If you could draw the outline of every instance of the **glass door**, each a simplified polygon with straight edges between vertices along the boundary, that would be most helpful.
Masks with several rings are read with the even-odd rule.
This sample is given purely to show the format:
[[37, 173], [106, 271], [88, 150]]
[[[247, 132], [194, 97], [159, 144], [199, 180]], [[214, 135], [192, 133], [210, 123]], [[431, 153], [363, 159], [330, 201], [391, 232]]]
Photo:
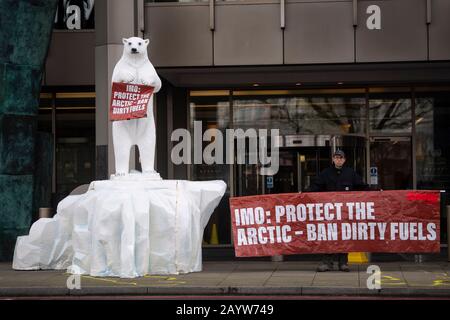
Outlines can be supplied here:
[[[194, 163], [190, 167], [190, 180], [196, 181], [213, 180], [222, 180], [228, 185], [225, 194], [217, 207], [214, 211], [204, 231], [203, 242], [204, 245], [226, 245], [231, 243], [231, 225], [229, 203], [230, 191], [230, 165], [226, 164], [227, 150], [223, 144], [223, 156], [218, 163], [211, 165], [204, 162], [203, 152], [207, 146], [225, 136], [226, 129], [230, 127], [230, 112], [229, 91], [225, 90], [218, 90], [216, 91], [191, 91], [189, 98], [190, 122], [189, 126], [191, 137], [195, 137], [196, 133], [202, 137], [205, 132], [210, 129], [216, 129], [215, 133], [211, 136], [211, 141], [201, 141], [200, 145], [195, 145], [196, 141], [191, 144]], [[200, 149], [201, 161], [197, 163], [194, 157], [197, 148]], [[221, 146], [218, 141], [218, 148]]]
[[412, 157], [412, 148], [411, 137], [372, 137], [370, 140], [370, 173], [369, 184], [378, 188], [385, 190], [392, 190], [413, 189]]
[[298, 148], [294, 151], [296, 154], [296, 168], [294, 168], [297, 176], [296, 182], [296, 187], [298, 192], [303, 192], [308, 190], [313, 180], [321, 171], [330, 165], [331, 161], [330, 159], [331, 149], [330, 147], [304, 147], [302, 148]]

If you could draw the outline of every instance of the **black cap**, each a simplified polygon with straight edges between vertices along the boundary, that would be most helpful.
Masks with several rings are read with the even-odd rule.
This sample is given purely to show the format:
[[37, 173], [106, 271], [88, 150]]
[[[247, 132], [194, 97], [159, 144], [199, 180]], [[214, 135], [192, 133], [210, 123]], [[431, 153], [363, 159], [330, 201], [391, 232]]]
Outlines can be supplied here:
[[345, 158], [345, 154], [341, 149], [340, 151], [339, 149], [335, 151], [333, 155], [334, 156], [340, 156], [344, 158]]

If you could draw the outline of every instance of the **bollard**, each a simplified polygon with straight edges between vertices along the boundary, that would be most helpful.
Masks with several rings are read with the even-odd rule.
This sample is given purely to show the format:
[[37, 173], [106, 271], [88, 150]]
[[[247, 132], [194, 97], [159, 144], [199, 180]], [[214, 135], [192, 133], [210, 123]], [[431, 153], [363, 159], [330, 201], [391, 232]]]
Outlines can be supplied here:
[[447, 260], [450, 261], [450, 239], [449, 235], [450, 229], [450, 205], [448, 205], [446, 206], [447, 216], [447, 250], [448, 254], [447, 256]]
[[368, 253], [362, 252], [351, 252], [347, 254], [347, 257], [348, 263], [353, 264], [364, 264], [369, 262]]
[[51, 218], [52, 216], [52, 208], [39, 208], [39, 218]]
[[212, 229], [210, 241], [209, 243], [213, 245], [218, 245], [219, 243], [218, 233], [217, 228], [217, 224], [214, 223], [212, 226]]

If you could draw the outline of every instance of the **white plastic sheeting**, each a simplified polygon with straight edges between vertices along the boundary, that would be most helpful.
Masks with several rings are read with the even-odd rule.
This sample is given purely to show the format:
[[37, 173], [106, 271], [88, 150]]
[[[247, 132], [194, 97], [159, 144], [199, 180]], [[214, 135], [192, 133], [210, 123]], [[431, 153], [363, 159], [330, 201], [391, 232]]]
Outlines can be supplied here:
[[183, 181], [179, 180], [139, 181], [106, 180], [92, 182], [87, 192], [81, 195], [68, 196], [58, 204], [57, 213], [53, 218], [41, 218], [32, 225], [29, 235], [18, 237], [14, 254], [13, 269], [22, 270], [53, 269], [67, 269], [70, 273], [88, 274], [92, 276], [115, 276], [125, 278], [131, 278], [151, 274], [175, 274], [201, 271], [202, 267], [201, 247], [204, 229], [212, 213], [219, 203], [226, 189], [226, 184], [222, 181]]

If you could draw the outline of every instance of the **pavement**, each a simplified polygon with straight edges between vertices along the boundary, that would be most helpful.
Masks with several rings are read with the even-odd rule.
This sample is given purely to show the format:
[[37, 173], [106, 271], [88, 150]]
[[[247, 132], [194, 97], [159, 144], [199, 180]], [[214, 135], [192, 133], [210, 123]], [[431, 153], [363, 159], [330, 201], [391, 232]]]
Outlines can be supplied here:
[[[84, 275], [80, 277], [80, 288], [69, 289], [67, 285], [68, 279], [71, 275], [61, 270], [19, 271], [13, 270], [10, 263], [0, 263], [0, 299], [16, 297], [59, 298], [130, 296], [180, 296], [184, 297], [207, 296], [217, 297], [224, 296], [271, 296], [298, 297], [319, 296], [384, 298], [389, 297], [432, 297], [450, 299], [450, 263], [445, 261], [429, 261], [420, 263], [410, 262], [373, 262], [369, 264], [350, 265], [350, 272], [333, 271], [320, 273], [316, 271], [319, 261], [284, 261], [280, 262], [264, 261], [203, 261], [203, 271], [194, 273], [167, 276], [149, 275], [132, 279], [95, 277]], [[381, 272], [378, 280], [366, 271], [370, 265], [378, 266]], [[371, 275], [369, 282], [373, 285], [379, 284], [380, 288], [369, 289], [366, 282]]]

